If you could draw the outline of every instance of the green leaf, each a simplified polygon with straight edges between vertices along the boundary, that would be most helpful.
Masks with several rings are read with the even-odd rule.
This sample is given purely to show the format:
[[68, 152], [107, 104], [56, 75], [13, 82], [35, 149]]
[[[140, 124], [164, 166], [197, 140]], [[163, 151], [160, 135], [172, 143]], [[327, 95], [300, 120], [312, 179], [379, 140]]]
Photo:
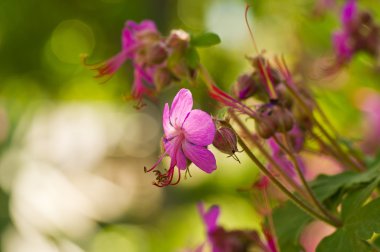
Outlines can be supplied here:
[[349, 215], [345, 221], [343, 226], [331, 235], [323, 239], [317, 248], [317, 252], [355, 252], [359, 251], [363, 252], [370, 251], [367, 240], [371, 238], [374, 233], [380, 233], [380, 198], [379, 198], [356, 210], [353, 214]]
[[358, 239], [358, 238], [353, 231], [342, 229], [340, 229], [331, 235], [323, 239], [316, 249], [316, 252], [362, 252], [369, 251], [368, 245], [362, 240]]
[[310, 217], [291, 202], [289, 201], [282, 206], [275, 209], [273, 214], [273, 218], [280, 248], [281, 248], [281, 251], [294, 252], [300, 251], [299, 238], [301, 232], [306, 224], [310, 222], [313, 219]]
[[367, 184], [366, 184], [350, 192], [344, 200], [342, 204], [342, 211], [341, 215], [343, 219], [347, 219], [348, 217], [353, 215], [363, 204], [368, 198], [379, 183], [379, 177], [372, 182], [373, 183]]
[[380, 231], [380, 198], [379, 198], [371, 202], [366, 205], [359, 210], [351, 217], [347, 219], [346, 226], [352, 230], [355, 230], [359, 237], [363, 239], [367, 239], [371, 238], [374, 232], [379, 233]]
[[205, 33], [197, 36], [193, 36], [191, 39], [191, 42], [192, 46], [199, 47], [209, 47], [220, 43], [221, 41], [218, 35], [214, 33]]
[[320, 175], [316, 180], [311, 183], [311, 186], [315, 194], [319, 200], [324, 201], [330, 197], [334, 195], [340, 190], [348, 190], [357, 187], [358, 184], [365, 183], [370, 183], [376, 178], [380, 176], [380, 170], [377, 166], [376, 168], [370, 169], [365, 172], [360, 173], [349, 171], [332, 176]]
[[188, 66], [190, 66], [192, 68], [196, 68], [199, 64], [200, 60], [199, 55], [197, 51], [194, 47], [189, 47], [191, 48], [188, 48], [185, 55], [185, 59]]
[[315, 194], [319, 200], [323, 201], [330, 197], [338, 192], [338, 190], [347, 184], [357, 173], [349, 171], [332, 176], [321, 175], [315, 180], [311, 183], [311, 186]]

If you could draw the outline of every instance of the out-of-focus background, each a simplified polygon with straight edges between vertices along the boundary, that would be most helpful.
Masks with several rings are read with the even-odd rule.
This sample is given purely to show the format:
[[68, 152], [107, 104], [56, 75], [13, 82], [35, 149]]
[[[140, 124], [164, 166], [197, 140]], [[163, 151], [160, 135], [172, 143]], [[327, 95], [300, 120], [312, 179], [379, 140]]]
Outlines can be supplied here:
[[[0, 247], [3, 252], [56, 252], [182, 251], [196, 247], [205, 241], [205, 231], [196, 208], [198, 201], [220, 205], [222, 209], [221, 222], [226, 228], [241, 228], [258, 229], [260, 220], [254, 209], [250, 195], [244, 192], [255, 180], [258, 172], [255, 167], [240, 153], [241, 164], [222, 154], [217, 154], [218, 170], [208, 175], [191, 165], [191, 178], [183, 179], [179, 185], [162, 189], [152, 185], [153, 175], [143, 173], [143, 167], [153, 165], [159, 155], [159, 143], [162, 135], [161, 116], [163, 104], [171, 100], [180, 87], [176, 86], [167, 89], [153, 102], [139, 112], [133, 108], [134, 103], [123, 100], [123, 96], [130, 93], [132, 68], [128, 63], [107, 84], [99, 84], [93, 77], [93, 73], [81, 66], [79, 54], [88, 53], [90, 62], [97, 63], [110, 57], [120, 50], [121, 31], [126, 20], [140, 21], [146, 19], [154, 20], [164, 36], [173, 28], [181, 28], [194, 33], [213, 31], [221, 37], [222, 43], [212, 48], [200, 50], [201, 60], [219, 84], [227, 90], [239, 74], [249, 70], [250, 66], [244, 56], [255, 54], [244, 19], [245, 0], [84, 0], [80, 1], [68, 0], [0, 0]], [[366, 55], [357, 55], [349, 67], [343, 69], [339, 75], [324, 81], [315, 80], [310, 73], [315, 60], [332, 54], [331, 33], [339, 27], [339, 7], [344, 1], [324, 0], [254, 0], [249, 16], [259, 48], [267, 50], [268, 55], [284, 54], [290, 65], [306, 75], [306, 84], [311, 84], [321, 104], [342, 134], [352, 139], [362, 140], [368, 111], [365, 102], [369, 96], [378, 100], [379, 74], [373, 67], [373, 59]], [[368, 0], [359, 2], [362, 7], [371, 10], [380, 22], [380, 3]], [[210, 104], [201, 88], [195, 88], [195, 107], [201, 108]]]

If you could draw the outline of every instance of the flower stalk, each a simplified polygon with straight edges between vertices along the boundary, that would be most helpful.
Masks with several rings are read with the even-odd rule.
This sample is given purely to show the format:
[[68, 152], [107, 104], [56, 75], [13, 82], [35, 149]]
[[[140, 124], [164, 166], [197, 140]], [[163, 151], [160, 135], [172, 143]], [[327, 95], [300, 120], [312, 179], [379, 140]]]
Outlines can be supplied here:
[[342, 225], [342, 223], [325, 217], [301, 200], [286, 188], [272, 173], [268, 170], [266, 168], [253, 153], [246, 144], [241, 138], [242, 137], [238, 136], [238, 141], [243, 150], [247, 153], [248, 156], [264, 174], [270, 178], [270, 179], [277, 187], [280, 190], [301, 209], [311, 216], [315, 218], [325, 222], [335, 227], [338, 227]]

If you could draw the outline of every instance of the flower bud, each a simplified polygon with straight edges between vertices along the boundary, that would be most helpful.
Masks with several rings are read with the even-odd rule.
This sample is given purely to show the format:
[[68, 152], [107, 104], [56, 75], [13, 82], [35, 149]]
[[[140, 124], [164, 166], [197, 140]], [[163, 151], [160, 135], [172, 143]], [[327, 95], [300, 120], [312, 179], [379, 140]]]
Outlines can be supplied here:
[[257, 120], [255, 124], [256, 131], [259, 136], [265, 139], [267, 139], [273, 136], [276, 132], [277, 125], [276, 124], [273, 119], [269, 116], [270, 117], [262, 117]]
[[179, 51], [183, 51], [188, 47], [190, 40], [190, 35], [186, 32], [182, 30], [172, 30], [166, 41], [167, 46], [175, 50]]
[[170, 66], [170, 70], [176, 78], [180, 79], [187, 78], [189, 75], [190, 77], [190, 72], [189, 68], [186, 63], [184, 59], [178, 60], [175, 64]]
[[233, 129], [223, 126], [216, 130], [215, 136], [213, 141], [213, 145], [221, 152], [232, 156], [233, 155], [238, 151], [237, 146], [237, 138], [236, 134]]
[[141, 44], [148, 45], [153, 43], [159, 41], [160, 37], [160, 33], [156, 31], [150, 30], [140, 30], [142, 31], [138, 31], [135, 36], [136, 36], [136, 40], [138, 40]]
[[301, 107], [297, 106], [292, 107], [292, 111], [294, 119], [299, 126], [302, 130], [306, 130], [311, 129], [313, 124], [310, 116], [313, 108], [310, 108], [310, 110], [307, 114]]
[[259, 118], [256, 121], [255, 126], [257, 134], [261, 137], [265, 139], [272, 137], [276, 132], [277, 128], [277, 124], [275, 119], [273, 115], [273, 110], [275, 105], [271, 104], [265, 104], [258, 109]]
[[146, 52], [146, 62], [148, 65], [152, 65], [159, 64], [163, 62], [167, 59], [168, 55], [168, 53], [165, 44], [161, 42], [157, 42], [152, 45], [153, 46], [148, 47], [147, 51]]
[[168, 69], [164, 67], [161, 67], [157, 69], [156, 70], [154, 73], [154, 77], [153, 75], [155, 85], [158, 91], [169, 85], [170, 85], [171, 81], [172, 83], [173, 77], [171, 73]]
[[278, 96], [279, 101], [282, 106], [289, 109], [292, 107], [293, 103], [293, 99], [290, 93], [287, 88], [283, 83], [279, 83], [275, 88], [276, 92]]
[[275, 118], [277, 126], [277, 130], [280, 132], [286, 132], [291, 130], [294, 124], [293, 119], [292, 113], [287, 109], [279, 106], [276, 106], [274, 111], [273, 116]]
[[241, 100], [246, 99], [251, 96], [253, 95], [257, 88], [257, 84], [253, 78], [253, 74], [242, 74], [244, 75], [240, 75], [237, 81], [234, 85], [233, 87], [233, 91], [236, 97]]

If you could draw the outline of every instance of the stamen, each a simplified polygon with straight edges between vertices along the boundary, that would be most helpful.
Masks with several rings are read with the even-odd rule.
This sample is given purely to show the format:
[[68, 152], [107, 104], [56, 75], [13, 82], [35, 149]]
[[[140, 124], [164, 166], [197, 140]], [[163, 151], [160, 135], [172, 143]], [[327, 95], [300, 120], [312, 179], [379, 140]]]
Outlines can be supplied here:
[[145, 165], [144, 168], [144, 172], [146, 173], [151, 171], [155, 169], [158, 165], [159, 164], [160, 164], [162, 160], [165, 156], [166, 154], [167, 156], [167, 152], [165, 151], [166, 152], [162, 153], [158, 160], [153, 166], [154, 167], [151, 167], [148, 171]]
[[[171, 185], [176, 185], [180, 182], [181, 174], [180, 169], [178, 169], [178, 178], [176, 182], [174, 183], [169, 184]], [[174, 174], [174, 171], [173, 172]]]

